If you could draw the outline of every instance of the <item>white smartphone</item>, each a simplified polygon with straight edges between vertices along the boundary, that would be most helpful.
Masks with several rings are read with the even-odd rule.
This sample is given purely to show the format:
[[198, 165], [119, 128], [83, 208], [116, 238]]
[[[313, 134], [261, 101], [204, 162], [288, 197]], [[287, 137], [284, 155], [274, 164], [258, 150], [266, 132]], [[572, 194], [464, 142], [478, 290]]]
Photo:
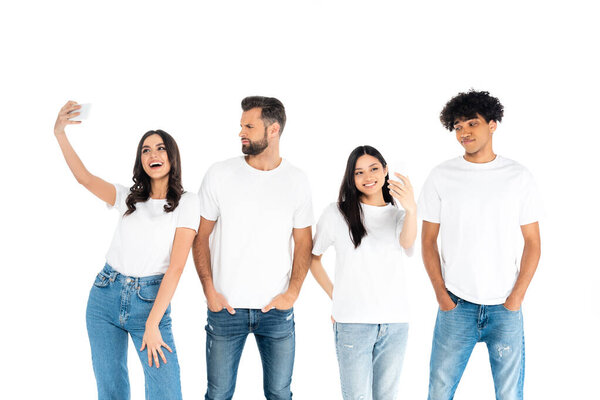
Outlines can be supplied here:
[[79, 109], [72, 112], [78, 112], [81, 114], [77, 116], [70, 119], [73, 121], [81, 121], [89, 118], [91, 107], [91, 103], [86, 103], [82, 104], [78, 104], [82, 107]]

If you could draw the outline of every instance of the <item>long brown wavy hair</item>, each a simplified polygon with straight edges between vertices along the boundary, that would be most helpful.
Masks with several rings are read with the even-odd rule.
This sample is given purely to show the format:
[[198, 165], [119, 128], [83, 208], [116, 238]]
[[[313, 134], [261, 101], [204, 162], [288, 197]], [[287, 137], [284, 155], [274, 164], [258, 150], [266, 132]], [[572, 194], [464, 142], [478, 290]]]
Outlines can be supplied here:
[[183, 192], [183, 188], [181, 182], [181, 165], [179, 149], [176, 142], [171, 135], [162, 130], [152, 130], [145, 133], [140, 140], [138, 145], [136, 158], [133, 170], [133, 179], [134, 184], [130, 187], [130, 192], [126, 200], [126, 204], [128, 208], [124, 215], [126, 216], [132, 213], [136, 210], [136, 203], [147, 201], [150, 195], [151, 185], [151, 180], [144, 170], [141, 160], [141, 156], [143, 144], [146, 138], [155, 134], [161, 137], [165, 146], [171, 167], [169, 172], [168, 181], [167, 200], [163, 210], [166, 212], [172, 212], [177, 208]]

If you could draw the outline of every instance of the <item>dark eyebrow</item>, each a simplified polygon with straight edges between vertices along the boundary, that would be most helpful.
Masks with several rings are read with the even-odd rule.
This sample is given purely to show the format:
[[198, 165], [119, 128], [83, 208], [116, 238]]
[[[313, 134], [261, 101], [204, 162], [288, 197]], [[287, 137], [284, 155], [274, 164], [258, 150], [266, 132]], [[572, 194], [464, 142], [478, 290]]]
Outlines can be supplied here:
[[478, 120], [478, 118], [472, 118], [468, 119], [462, 120], [457, 120], [454, 122], [454, 126], [456, 126], [460, 123], [462, 122], [467, 123], [469, 122]]
[[[369, 167], [375, 166], [376, 165], [381, 163], [375, 162], [368, 166]], [[355, 168], [355, 171], [360, 170], [362, 170], [362, 168]]]
[[[164, 142], [163, 144], [162, 142], [155, 145], [156, 146], [164, 146]], [[152, 148], [148, 145], [143, 145], [142, 148]]]

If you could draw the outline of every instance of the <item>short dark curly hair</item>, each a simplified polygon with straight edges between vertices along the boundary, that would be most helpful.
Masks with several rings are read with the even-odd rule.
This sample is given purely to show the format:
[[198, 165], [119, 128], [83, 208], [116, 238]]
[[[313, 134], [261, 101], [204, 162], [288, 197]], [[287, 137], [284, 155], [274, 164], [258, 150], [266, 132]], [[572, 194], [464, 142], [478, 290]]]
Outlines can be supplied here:
[[497, 98], [492, 96], [486, 91], [477, 91], [471, 89], [467, 92], [462, 92], [457, 95], [447, 102], [440, 114], [440, 120], [443, 126], [450, 131], [453, 131], [456, 120], [470, 119], [477, 118], [477, 114], [481, 115], [487, 122], [492, 121], [501, 122], [504, 111], [504, 107]]
[[242, 100], [241, 104], [243, 112], [255, 108], [261, 108], [261, 118], [265, 124], [267, 127], [276, 121], [280, 126], [279, 133], [280, 137], [285, 127], [286, 117], [285, 108], [281, 101], [273, 97], [255, 96], [248, 96]]

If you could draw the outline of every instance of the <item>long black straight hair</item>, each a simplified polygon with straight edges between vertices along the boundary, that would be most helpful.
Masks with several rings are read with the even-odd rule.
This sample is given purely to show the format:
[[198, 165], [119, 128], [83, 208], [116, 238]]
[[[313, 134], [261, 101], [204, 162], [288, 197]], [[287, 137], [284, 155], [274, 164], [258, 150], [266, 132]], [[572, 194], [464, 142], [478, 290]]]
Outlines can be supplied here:
[[124, 215], [126, 216], [132, 213], [136, 210], [136, 203], [147, 201], [150, 195], [151, 185], [151, 180], [144, 170], [141, 159], [142, 147], [147, 137], [155, 134], [160, 136], [167, 151], [167, 156], [171, 166], [168, 176], [167, 201], [164, 207], [164, 212], [171, 212], [176, 209], [183, 193], [183, 187], [181, 181], [181, 165], [179, 149], [176, 142], [173, 137], [163, 130], [152, 130], [145, 133], [140, 140], [138, 145], [136, 158], [133, 170], [133, 178], [134, 184], [130, 187], [130, 192], [126, 199], [126, 204], [128, 208]]
[[[387, 163], [379, 151], [372, 146], [364, 145], [356, 148], [352, 151], [348, 159], [344, 176], [340, 189], [338, 199], [338, 207], [345, 219], [349, 229], [350, 237], [356, 249], [360, 245], [363, 238], [367, 234], [363, 219], [363, 213], [360, 201], [362, 194], [357, 188], [355, 182], [354, 173], [358, 158], [364, 155], [369, 155], [375, 157], [381, 163], [383, 168], [387, 168]], [[389, 172], [385, 177], [385, 181], [382, 190], [383, 198], [385, 202], [395, 205], [393, 198], [389, 192], [388, 187]]]

